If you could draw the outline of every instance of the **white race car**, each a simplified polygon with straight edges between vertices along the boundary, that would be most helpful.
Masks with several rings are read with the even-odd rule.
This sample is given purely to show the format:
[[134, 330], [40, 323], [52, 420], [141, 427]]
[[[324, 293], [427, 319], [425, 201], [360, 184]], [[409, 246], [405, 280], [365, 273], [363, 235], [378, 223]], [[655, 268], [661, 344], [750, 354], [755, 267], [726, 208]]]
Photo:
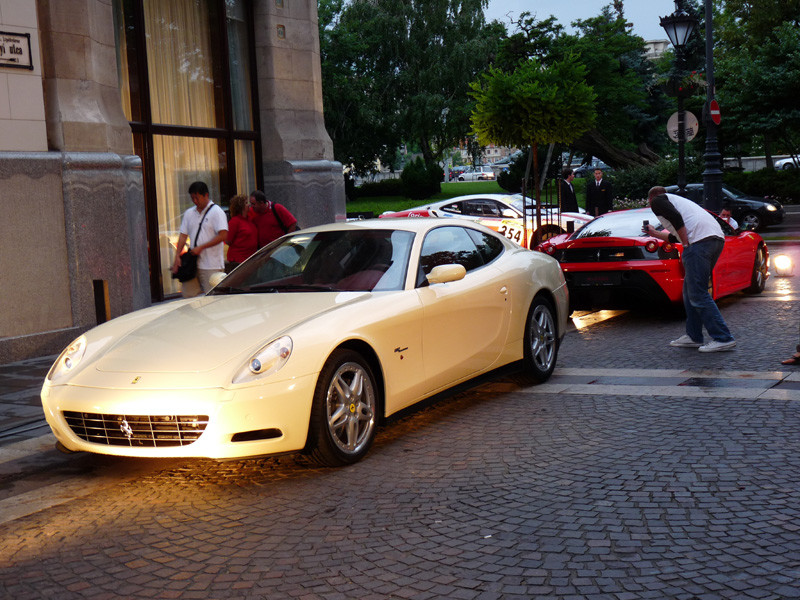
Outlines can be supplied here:
[[431, 216], [443, 218], [453, 217], [477, 221], [520, 245], [532, 247], [553, 236], [578, 228], [593, 218], [584, 212], [560, 212], [554, 207], [542, 208], [539, 228], [535, 214], [535, 202], [530, 198], [525, 198], [526, 226], [523, 225], [523, 197], [519, 194], [514, 195], [494, 194], [475, 194], [455, 197], [396, 212], [387, 212], [380, 215], [381, 218], [394, 217], [424, 217]]

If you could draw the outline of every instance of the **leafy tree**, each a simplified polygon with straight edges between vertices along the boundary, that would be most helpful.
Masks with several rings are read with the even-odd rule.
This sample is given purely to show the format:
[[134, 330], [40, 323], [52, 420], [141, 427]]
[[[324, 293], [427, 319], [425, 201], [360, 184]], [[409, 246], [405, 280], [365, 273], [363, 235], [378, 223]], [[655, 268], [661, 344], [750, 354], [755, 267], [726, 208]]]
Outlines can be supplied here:
[[599, 157], [613, 166], [626, 166], [652, 163], [659, 158], [649, 147], [659, 147], [667, 138], [660, 126], [668, 101], [660, 90], [652, 88], [653, 66], [645, 57], [643, 39], [630, 33], [624, 16], [622, 0], [616, 0], [612, 6], [605, 7], [599, 16], [574, 22], [580, 33], [568, 36], [553, 16], [538, 22], [530, 13], [523, 13], [517, 21], [517, 31], [504, 41], [498, 55], [498, 65], [506, 69], [521, 59], [536, 58], [546, 65], [571, 52], [576, 54], [580, 62], [586, 66], [586, 81], [594, 90], [598, 99], [596, 105], [597, 118], [595, 126], [589, 129], [574, 143], [574, 147], [586, 155]]
[[384, 20], [378, 8], [366, 2], [355, 3], [345, 8], [345, 0], [319, 0], [320, 49], [322, 70], [323, 101], [326, 127], [333, 143], [335, 158], [346, 165], [353, 165], [355, 173], [365, 174], [373, 171], [376, 159], [391, 165], [402, 138], [394, 127], [396, 100], [390, 75], [394, 64], [391, 54], [384, 49], [383, 38], [376, 25]]
[[745, 142], [756, 137], [762, 139], [770, 167], [773, 142], [787, 151], [795, 152], [800, 144], [800, 107], [797, 102], [797, 91], [800, 87], [800, 0], [763, 0], [759, 2], [747, 2], [743, 0], [727, 0], [719, 19], [717, 55], [718, 96], [725, 112], [721, 130], [726, 138]]
[[516, 147], [532, 146], [531, 156], [534, 160], [534, 174], [537, 203], [539, 203], [538, 164], [538, 144], [570, 143], [594, 124], [595, 116], [595, 96], [592, 90], [584, 81], [586, 70], [573, 54], [569, 54], [562, 60], [554, 61], [546, 67], [534, 59], [524, 60], [512, 71], [504, 71], [498, 68], [492, 68], [471, 86], [476, 105], [472, 115], [473, 130], [481, 142]]
[[597, 94], [597, 126], [587, 131], [574, 145], [580, 152], [601, 158], [610, 165], [622, 167], [654, 163], [658, 158], [649, 145], [657, 145], [664, 139], [661, 124], [666, 103], [664, 96], [658, 90], [648, 89], [654, 75], [652, 63], [645, 58], [643, 39], [629, 31], [621, 2], [617, 2], [614, 9], [608, 6], [604, 7], [600, 15], [575, 22], [580, 35], [560, 37], [553, 50], [557, 53], [575, 51], [588, 70], [586, 81]]
[[463, 138], [469, 127], [470, 103], [467, 86], [492, 60], [506, 28], [496, 22], [486, 25], [483, 12], [488, 0], [355, 0], [345, 4], [342, 0], [320, 0], [320, 38], [326, 125], [333, 140], [335, 157], [346, 164], [355, 163], [357, 171], [369, 170], [373, 158], [391, 156], [402, 141], [416, 143], [427, 164], [434, 162]]

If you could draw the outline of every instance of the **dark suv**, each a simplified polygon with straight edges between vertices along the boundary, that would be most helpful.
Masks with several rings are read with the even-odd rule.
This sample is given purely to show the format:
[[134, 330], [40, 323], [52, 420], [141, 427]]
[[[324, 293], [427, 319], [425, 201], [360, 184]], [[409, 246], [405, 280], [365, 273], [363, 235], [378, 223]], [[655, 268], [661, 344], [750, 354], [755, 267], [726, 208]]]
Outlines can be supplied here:
[[[723, 207], [729, 208], [733, 217], [742, 228], [747, 227], [751, 229], [762, 229], [767, 226], [781, 223], [784, 219], [785, 211], [780, 202], [747, 195], [729, 186], [723, 185], [722, 190], [722, 199]], [[666, 188], [668, 193], [681, 195], [703, 206], [704, 193], [703, 184], [687, 184], [683, 194], [678, 194], [678, 186], [670, 186]]]

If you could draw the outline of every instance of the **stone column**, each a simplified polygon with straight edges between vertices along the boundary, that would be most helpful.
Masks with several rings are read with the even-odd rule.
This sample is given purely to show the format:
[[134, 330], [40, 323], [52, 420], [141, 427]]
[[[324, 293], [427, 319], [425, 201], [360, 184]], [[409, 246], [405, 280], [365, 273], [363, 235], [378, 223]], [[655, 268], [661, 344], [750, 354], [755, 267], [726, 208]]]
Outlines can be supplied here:
[[333, 147], [324, 125], [321, 80], [317, 7], [316, 0], [257, 0], [255, 12], [255, 38], [264, 178], [266, 196], [287, 206], [304, 226], [346, 219], [344, 184], [341, 163], [333, 161]]
[[[3, 273], [11, 287], [4, 295], [3, 313], [0, 317], [0, 363], [57, 353], [76, 335], [101, 321], [147, 306], [151, 303], [141, 162], [133, 153], [132, 135], [122, 107], [118, 84], [114, 29], [111, 0], [29, 0], [37, 9], [27, 20], [38, 20], [38, 50], [31, 53], [36, 61], [40, 56], [44, 105], [47, 149], [40, 152], [0, 152], [0, 188], [9, 192], [0, 194], [0, 209], [13, 217], [10, 228], [0, 239], [0, 255], [15, 258], [4, 264]], [[20, 94], [21, 86], [16, 86], [10, 94]]]
[[131, 132], [122, 108], [118, 83], [114, 30], [111, 0], [38, 0], [38, 7], [42, 54], [48, 143], [50, 150], [88, 152], [111, 152], [121, 155], [133, 154]]

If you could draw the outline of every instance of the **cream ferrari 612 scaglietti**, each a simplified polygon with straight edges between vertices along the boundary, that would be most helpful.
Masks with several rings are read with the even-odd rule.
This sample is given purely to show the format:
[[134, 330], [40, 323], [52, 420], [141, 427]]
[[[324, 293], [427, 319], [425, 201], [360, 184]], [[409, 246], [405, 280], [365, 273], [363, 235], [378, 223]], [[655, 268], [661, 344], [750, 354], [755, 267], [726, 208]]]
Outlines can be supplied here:
[[57, 359], [46, 378], [41, 394], [45, 415], [62, 449], [126, 456], [234, 458], [303, 451], [324, 465], [346, 465], [361, 459], [369, 449], [380, 420], [443, 390], [499, 367], [515, 362], [532, 382], [545, 381], [553, 372], [568, 316], [567, 288], [559, 264], [547, 255], [522, 248], [481, 225], [465, 221], [425, 218], [371, 220], [326, 225], [292, 232], [261, 250], [224, 278], [205, 297], [167, 302], [111, 320], [78, 337]]

